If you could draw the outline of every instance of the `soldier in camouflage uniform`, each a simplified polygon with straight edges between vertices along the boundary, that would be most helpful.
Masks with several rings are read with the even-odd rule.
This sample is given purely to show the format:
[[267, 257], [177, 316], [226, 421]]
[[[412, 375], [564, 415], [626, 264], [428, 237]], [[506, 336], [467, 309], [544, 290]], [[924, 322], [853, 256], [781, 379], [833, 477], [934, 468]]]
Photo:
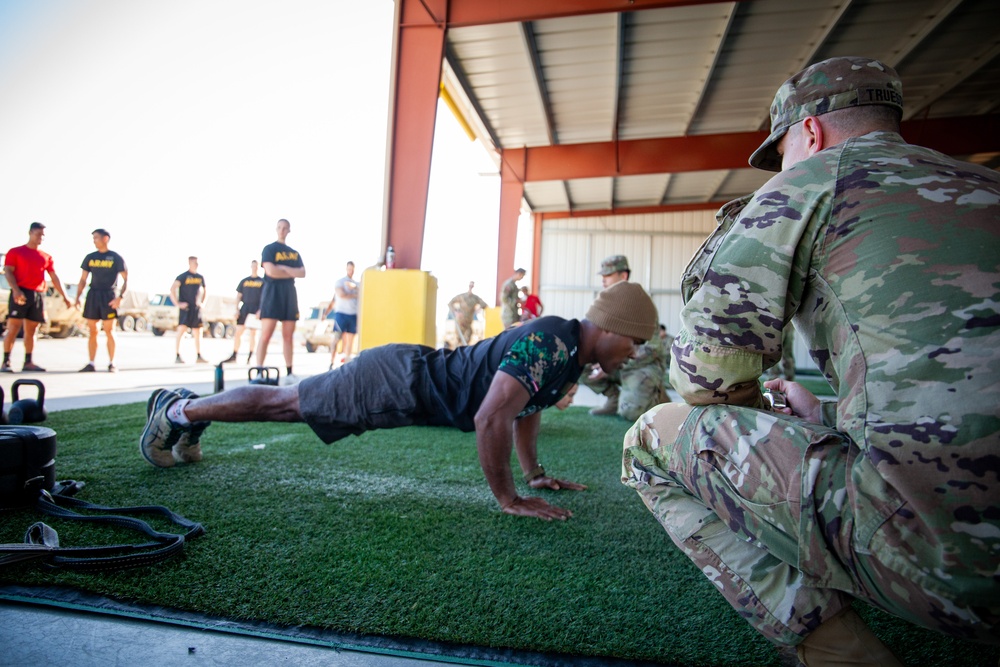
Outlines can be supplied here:
[[[998, 643], [1000, 610], [1000, 468], [998, 464], [1000, 375], [1000, 174], [903, 141], [897, 130], [902, 108], [901, 84], [894, 70], [868, 58], [834, 58], [807, 68], [780, 87], [771, 109], [772, 133], [751, 158], [752, 166], [780, 172], [754, 194], [722, 207], [719, 226], [694, 257], [683, 278], [682, 328], [672, 348], [671, 383], [690, 405], [658, 406], [641, 417], [625, 437], [622, 482], [636, 489], [677, 546], [689, 556], [742, 616], [778, 645], [795, 645], [805, 664], [899, 664], [849, 607], [856, 597], [919, 625], [969, 639]], [[756, 378], [781, 358], [782, 332], [792, 319], [837, 394], [836, 402], [822, 403], [800, 385], [777, 379], [764, 384], [787, 393], [788, 408], [767, 411]]]
[[[637, 350], [636, 357], [623, 365], [620, 371], [609, 375], [598, 368], [586, 368], [580, 381], [595, 392], [606, 397], [605, 405], [590, 409], [591, 415], [617, 415], [629, 421], [634, 421], [643, 413], [655, 405], [669, 401], [665, 386], [665, 376], [669, 351], [658, 334], [653, 336]], [[604, 288], [629, 280], [630, 272], [627, 258], [622, 255], [613, 255], [603, 261], [599, 273]]]
[[484, 310], [489, 307], [479, 296], [473, 293], [474, 283], [470, 281], [468, 291], [455, 296], [449, 303], [449, 309], [453, 312], [457, 331], [459, 335], [459, 345], [470, 345], [472, 338], [472, 325], [477, 308]]
[[520, 304], [518, 287], [516, 283], [525, 277], [526, 272], [522, 267], [515, 270], [515, 274], [503, 283], [501, 289], [501, 317], [504, 328], [507, 329], [511, 327], [516, 323], [520, 322], [519, 304]]

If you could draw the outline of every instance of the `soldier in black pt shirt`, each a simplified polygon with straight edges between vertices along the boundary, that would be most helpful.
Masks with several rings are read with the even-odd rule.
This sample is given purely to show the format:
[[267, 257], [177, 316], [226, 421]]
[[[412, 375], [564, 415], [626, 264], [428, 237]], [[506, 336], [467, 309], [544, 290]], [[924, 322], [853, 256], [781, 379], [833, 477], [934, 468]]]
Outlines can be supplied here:
[[305, 270], [301, 255], [295, 250], [284, 243], [290, 231], [290, 223], [285, 219], [280, 219], [276, 228], [278, 240], [266, 246], [262, 252], [262, 265], [264, 272], [264, 283], [261, 299], [260, 317], [261, 321], [261, 335], [257, 350], [257, 366], [264, 366], [268, 345], [278, 322], [282, 322], [282, 333], [283, 353], [287, 374], [283, 381], [288, 384], [295, 384], [297, 380], [292, 373], [293, 345], [295, 326], [299, 316], [297, 297], [294, 280], [305, 277]]
[[[117, 372], [114, 362], [116, 347], [114, 328], [117, 317], [117, 310], [127, 289], [127, 269], [124, 259], [117, 253], [108, 249], [110, 233], [104, 229], [100, 228], [91, 232], [96, 251], [87, 255], [81, 264], [82, 274], [78, 284], [74, 306], [79, 308], [80, 298], [89, 274], [91, 280], [83, 311], [83, 316], [87, 322], [89, 330], [88, 349], [90, 362], [79, 372], [94, 372], [98, 343], [98, 323], [100, 322], [107, 340], [107, 348], [109, 360], [108, 372]], [[122, 278], [122, 287], [120, 293], [116, 294], [116, 285], [119, 274]]]
[[179, 309], [179, 325], [177, 331], [175, 350], [175, 363], [181, 364], [185, 363], [180, 355], [180, 346], [185, 333], [190, 329], [194, 340], [196, 352], [196, 363], [209, 363], [200, 355], [201, 327], [202, 329], [201, 308], [206, 296], [205, 278], [197, 272], [198, 266], [198, 257], [192, 256], [188, 258], [189, 264], [189, 270], [177, 276], [171, 287], [171, 297]]
[[635, 355], [637, 346], [653, 336], [659, 319], [653, 302], [639, 284], [622, 282], [602, 291], [581, 321], [544, 316], [473, 345], [452, 350], [394, 343], [362, 352], [352, 363], [302, 381], [296, 386], [246, 385], [201, 399], [188, 390], [157, 389], [150, 398], [147, 423], [140, 440], [140, 452], [149, 463], [161, 467], [202, 460], [200, 437], [212, 420], [227, 422], [306, 422], [326, 444], [369, 430], [416, 425], [453, 426], [467, 432], [475, 431], [479, 460], [491, 490], [505, 513], [549, 519], [568, 519], [573, 514], [538, 497], [518, 496], [510, 464], [510, 452], [515, 449], [524, 479], [531, 488], [583, 490], [583, 485], [547, 476], [538, 459], [536, 447], [542, 409], [555, 405], [574, 387], [585, 364], [598, 363], [609, 374]]
[[244, 278], [240, 281], [236, 289], [237, 295], [237, 325], [235, 330], [233, 354], [224, 362], [236, 362], [239, 351], [243, 331], [248, 328], [247, 319], [252, 314], [256, 322], [249, 325], [250, 336], [249, 345], [250, 351], [247, 356], [247, 363], [249, 363], [254, 353], [256, 338], [256, 331], [259, 327], [261, 295], [263, 284], [263, 278], [258, 275], [258, 262], [254, 259], [251, 263], [251, 275]]

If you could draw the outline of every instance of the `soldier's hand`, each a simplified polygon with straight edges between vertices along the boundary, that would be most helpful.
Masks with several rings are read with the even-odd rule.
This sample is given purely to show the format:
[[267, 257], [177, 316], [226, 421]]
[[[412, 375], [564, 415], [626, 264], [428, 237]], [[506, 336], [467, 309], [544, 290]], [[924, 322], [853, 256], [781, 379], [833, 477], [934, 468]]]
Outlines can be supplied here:
[[503, 508], [503, 512], [508, 514], [520, 516], [532, 516], [543, 520], [550, 521], [554, 519], [565, 520], [572, 516], [572, 512], [566, 509], [551, 505], [543, 499], [536, 497], [522, 497], [518, 496], [509, 504]]
[[817, 424], [822, 424], [821, 405], [820, 400], [801, 384], [783, 379], [774, 379], [763, 382], [766, 388], [782, 392], [786, 396], [787, 407], [774, 411], [795, 416]]
[[586, 485], [581, 484], [566, 480], [557, 479], [543, 475], [535, 478], [529, 482], [529, 486], [534, 489], [545, 488], [556, 490], [586, 490]]

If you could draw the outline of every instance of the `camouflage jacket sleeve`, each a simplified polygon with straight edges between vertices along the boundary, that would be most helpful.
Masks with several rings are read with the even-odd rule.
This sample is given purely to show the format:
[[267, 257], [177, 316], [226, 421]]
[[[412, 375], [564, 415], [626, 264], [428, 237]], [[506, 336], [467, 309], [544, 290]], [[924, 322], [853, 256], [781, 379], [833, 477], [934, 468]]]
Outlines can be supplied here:
[[757, 379], [763, 371], [780, 361], [782, 331], [797, 309], [805, 284], [820, 222], [827, 216], [831, 202], [827, 190], [809, 186], [809, 174], [791, 175], [787, 171], [776, 176], [755, 193], [727, 204], [718, 213], [719, 224], [693, 258], [682, 278], [682, 293], [685, 304], [681, 312], [681, 329], [673, 342], [670, 384], [691, 404], [729, 403], [756, 407], [764, 406]]
[[660, 367], [661, 371], [665, 371], [667, 366], [667, 356], [670, 352], [664, 345], [658, 334], [645, 343], [637, 347], [635, 358], [627, 361], [620, 369], [624, 372], [648, 366], [656, 366]]

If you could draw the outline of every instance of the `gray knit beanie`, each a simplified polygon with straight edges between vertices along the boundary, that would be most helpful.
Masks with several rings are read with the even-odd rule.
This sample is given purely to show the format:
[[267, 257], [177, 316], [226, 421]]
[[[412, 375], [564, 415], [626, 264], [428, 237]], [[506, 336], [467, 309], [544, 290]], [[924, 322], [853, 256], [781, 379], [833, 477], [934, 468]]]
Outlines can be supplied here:
[[606, 331], [644, 341], [650, 340], [656, 332], [658, 324], [658, 316], [656, 308], [646, 291], [639, 284], [623, 281], [614, 284], [600, 292], [586, 314], [586, 319]]

